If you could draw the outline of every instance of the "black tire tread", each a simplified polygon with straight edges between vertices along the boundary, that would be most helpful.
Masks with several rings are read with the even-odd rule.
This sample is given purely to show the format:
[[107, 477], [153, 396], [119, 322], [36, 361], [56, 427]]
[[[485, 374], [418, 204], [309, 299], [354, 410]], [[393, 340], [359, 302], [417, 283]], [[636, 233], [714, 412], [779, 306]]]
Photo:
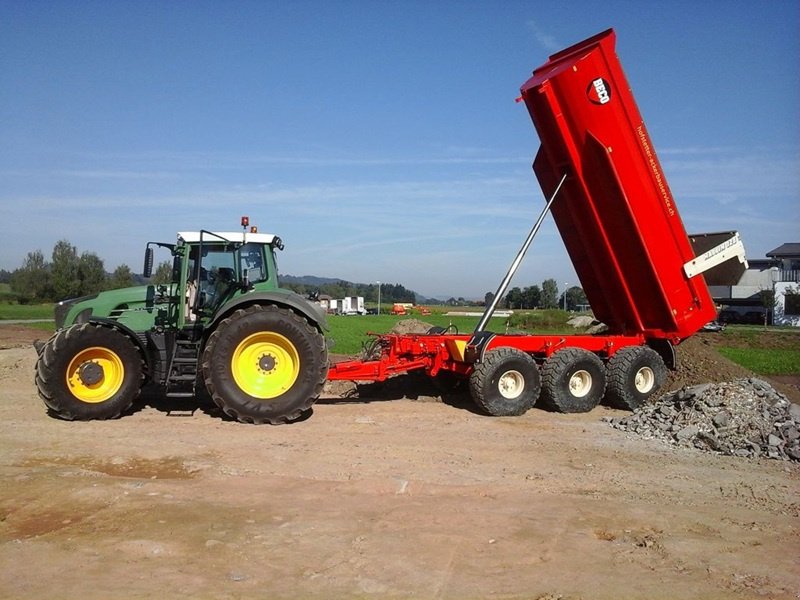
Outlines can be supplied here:
[[[324, 336], [302, 316], [291, 310], [273, 305], [254, 304], [237, 310], [221, 321], [209, 338], [203, 353], [202, 364], [202, 372], [206, 388], [213, 402], [228, 416], [242, 423], [279, 425], [295, 421], [311, 408], [321, 393], [326, 380], [328, 371], [327, 352]], [[312, 392], [303, 401], [295, 403], [286, 413], [273, 415], [251, 411], [234, 400], [224, 398], [215, 384], [211, 375], [212, 367], [216, 359], [217, 346], [224, 331], [241, 320], [251, 318], [264, 311], [289, 320], [301, 328], [314, 340], [315, 350], [320, 356], [318, 373], [316, 373]]]
[[[527, 354], [512, 347], [501, 347], [487, 352], [483, 360], [479, 362], [469, 379], [470, 393], [476, 405], [489, 415], [496, 416], [518, 416], [523, 414], [535, 405], [541, 389], [538, 368], [534, 360]], [[522, 364], [533, 369], [536, 375], [535, 382], [529, 382], [531, 388], [524, 391], [523, 398], [512, 400], [506, 399], [498, 400], [493, 393], [493, 386], [488, 385], [496, 373], [498, 366], [510, 359], [522, 360]]]
[[[654, 350], [647, 346], [633, 346], [620, 349], [610, 358], [607, 365], [607, 378], [606, 403], [610, 406], [624, 410], [634, 411], [644, 405], [647, 399], [658, 391], [665, 383], [667, 376], [667, 369], [661, 356]], [[631, 387], [630, 374], [636, 363], [644, 359], [653, 370], [655, 375], [655, 383], [653, 389], [645, 396], [640, 395]]]
[[[601, 359], [595, 354], [580, 348], [565, 348], [554, 353], [545, 361], [542, 370], [542, 405], [548, 409], [563, 413], [577, 413], [590, 411], [600, 402], [605, 392], [606, 383], [605, 370]], [[593, 388], [585, 398], [575, 398], [565, 391], [564, 378], [567, 372], [577, 361], [588, 361], [600, 375], [601, 389]]]
[[[129, 409], [139, 394], [144, 380], [145, 361], [137, 346], [118, 330], [92, 323], [82, 323], [57, 331], [45, 343], [37, 359], [35, 370], [35, 382], [39, 396], [52, 413], [65, 420], [116, 419]], [[107, 336], [109, 332], [119, 336], [119, 340], [131, 346], [125, 349], [133, 352], [138, 364], [124, 364], [126, 371], [132, 369], [137, 375], [138, 381], [135, 390], [125, 398], [111, 399], [103, 403], [86, 406], [73, 398], [65, 386], [61, 385], [64, 375], [64, 362], [68, 363], [70, 359], [66, 354], [76, 352], [87, 345], [82, 342], [87, 338]], [[105, 410], [99, 410], [100, 404], [105, 405]]]

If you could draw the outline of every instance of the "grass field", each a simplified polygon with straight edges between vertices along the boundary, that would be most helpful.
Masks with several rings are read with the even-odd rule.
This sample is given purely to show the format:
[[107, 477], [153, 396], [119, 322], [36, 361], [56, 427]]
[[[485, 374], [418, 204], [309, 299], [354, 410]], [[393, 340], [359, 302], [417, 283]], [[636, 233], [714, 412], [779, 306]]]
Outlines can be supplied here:
[[[330, 330], [325, 336], [335, 341], [330, 351], [339, 354], [356, 354], [361, 351], [362, 345], [370, 339], [367, 333], [388, 333], [400, 320], [412, 318], [421, 320], [434, 326], [447, 327], [455, 327], [450, 331], [467, 332], [472, 331], [478, 323], [479, 318], [458, 316], [448, 317], [442, 314], [435, 314], [428, 315], [397, 316], [388, 314], [361, 316], [343, 316], [333, 315], [328, 318]], [[505, 319], [492, 319], [492, 326], [505, 328]]]
[[739, 364], [759, 374], [766, 375], [800, 375], [800, 351], [753, 348], [728, 348], [722, 347], [718, 349], [722, 355]]
[[800, 330], [792, 328], [741, 326], [729, 326], [716, 341], [715, 345], [720, 353], [735, 362], [757, 373], [765, 375], [800, 375]]
[[24, 305], [6, 302], [0, 302], [0, 320], [19, 319], [53, 319], [53, 303]]

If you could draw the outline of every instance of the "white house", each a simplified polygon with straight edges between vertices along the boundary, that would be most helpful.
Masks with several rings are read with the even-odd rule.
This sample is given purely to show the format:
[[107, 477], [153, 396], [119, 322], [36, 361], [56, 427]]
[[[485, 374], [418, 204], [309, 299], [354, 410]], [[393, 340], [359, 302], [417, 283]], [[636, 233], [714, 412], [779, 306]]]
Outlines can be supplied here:
[[784, 244], [766, 254], [776, 263], [770, 269], [775, 294], [774, 321], [775, 325], [785, 325], [800, 326], [800, 242], [795, 242]]

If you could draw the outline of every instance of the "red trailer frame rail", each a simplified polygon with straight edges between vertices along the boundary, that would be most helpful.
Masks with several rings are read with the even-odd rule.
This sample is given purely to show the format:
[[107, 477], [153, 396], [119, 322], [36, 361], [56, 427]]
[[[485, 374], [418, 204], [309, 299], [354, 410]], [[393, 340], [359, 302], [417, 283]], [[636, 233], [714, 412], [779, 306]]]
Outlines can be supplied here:
[[[361, 381], [382, 380], [399, 373], [420, 369], [432, 377], [446, 372], [469, 380], [472, 398], [491, 415], [520, 415], [541, 399], [547, 406], [566, 413], [591, 410], [604, 396], [610, 404], [631, 409], [640, 405], [666, 381], [666, 366], [676, 367], [674, 346], [715, 318], [716, 310], [701, 272], [732, 256], [744, 257], [742, 245], [733, 239], [695, 258], [664, 175], [615, 52], [615, 33], [611, 29], [554, 55], [520, 88], [542, 144], [532, 166], [548, 201], [472, 335], [449, 335], [438, 328], [426, 334], [378, 335], [368, 359], [331, 364], [328, 378]], [[608, 332], [598, 335], [501, 335], [487, 331], [488, 322], [550, 209], [596, 317], [608, 326]]]
[[370, 360], [352, 360], [330, 364], [328, 380], [382, 381], [396, 374], [422, 369], [430, 376], [435, 376], [442, 371], [452, 372], [466, 377], [472, 372], [474, 363], [479, 361], [489, 352], [496, 349], [510, 347], [530, 355], [540, 362], [544, 362], [556, 352], [568, 347], [579, 347], [607, 359], [624, 347], [643, 345], [645, 338], [640, 335], [627, 336], [595, 335], [506, 335], [490, 333], [476, 341], [474, 335], [406, 334], [372, 334], [376, 339], [374, 357]]

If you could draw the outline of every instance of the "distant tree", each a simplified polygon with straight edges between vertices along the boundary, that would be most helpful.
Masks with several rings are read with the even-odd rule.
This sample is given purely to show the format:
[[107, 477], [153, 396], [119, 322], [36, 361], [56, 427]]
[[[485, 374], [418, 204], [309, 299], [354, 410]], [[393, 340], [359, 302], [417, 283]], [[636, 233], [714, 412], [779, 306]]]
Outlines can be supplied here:
[[78, 261], [78, 277], [79, 285], [76, 293], [81, 296], [96, 293], [103, 290], [106, 286], [106, 275], [103, 262], [96, 254], [88, 252], [83, 252]]
[[0, 269], [0, 283], [10, 283], [11, 276], [11, 272], [8, 271], [4, 269]]
[[114, 271], [109, 278], [107, 284], [107, 289], [116, 289], [130, 287], [135, 284], [133, 274], [130, 268], [125, 264], [120, 264]]
[[490, 292], [486, 292], [486, 293], [484, 297], [484, 303], [486, 306], [490, 306], [494, 299], [495, 295], [494, 293]]
[[558, 296], [558, 285], [555, 279], [547, 279], [542, 282], [541, 297], [540, 305], [545, 309], [557, 308]]
[[166, 260], [158, 264], [151, 279], [151, 283], [155, 285], [162, 284], [169, 284], [172, 280], [172, 264]]
[[43, 302], [52, 300], [51, 277], [49, 266], [45, 260], [43, 254], [39, 249], [27, 254], [22, 266], [11, 274], [10, 281], [10, 287], [21, 303]]
[[60, 240], [55, 245], [52, 254], [51, 270], [53, 294], [55, 300], [61, 300], [80, 296], [79, 261], [76, 247], [71, 244], [66, 240]]
[[[588, 305], [588, 300], [582, 288], [578, 286], [572, 286], [566, 292], [567, 310], [578, 310], [581, 305]], [[562, 296], [562, 303], [563, 301], [563, 294]]]
[[523, 289], [522, 294], [522, 308], [529, 309], [537, 308], [540, 306], [542, 293], [538, 285], [533, 285]]
[[518, 287], [513, 287], [507, 294], [505, 298], [505, 304], [507, 309], [518, 309], [522, 307], [523, 298], [522, 297], [522, 290]]

